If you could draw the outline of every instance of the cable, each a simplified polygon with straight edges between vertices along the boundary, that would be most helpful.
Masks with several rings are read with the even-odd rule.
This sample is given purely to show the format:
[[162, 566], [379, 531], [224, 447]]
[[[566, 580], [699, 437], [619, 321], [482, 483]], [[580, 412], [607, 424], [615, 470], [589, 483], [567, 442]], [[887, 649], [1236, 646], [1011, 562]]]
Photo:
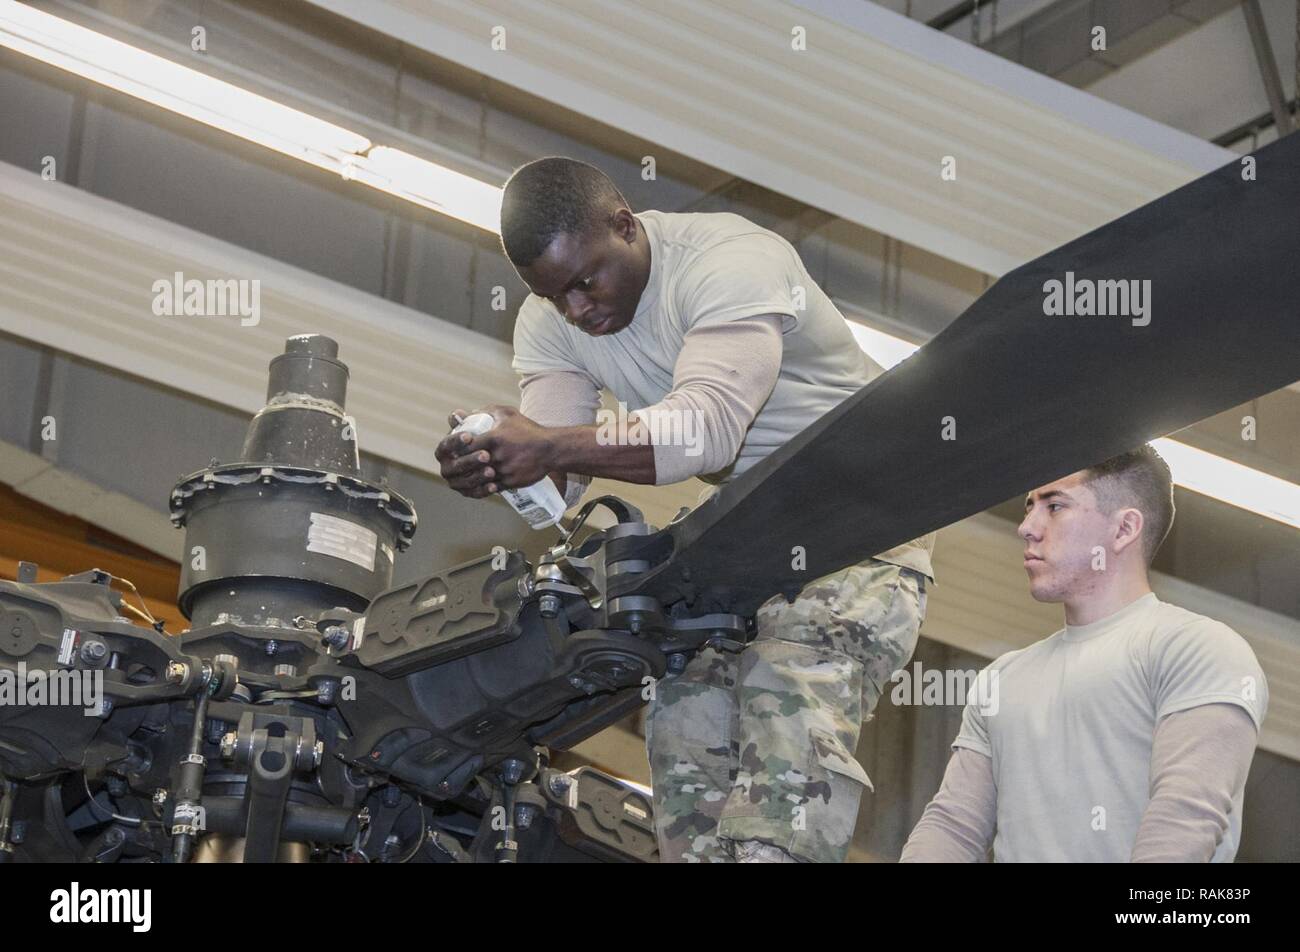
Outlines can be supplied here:
[[152, 621], [147, 614], [136, 608], [128, 602], [124, 601], [120, 603], [120, 608], [153, 625], [157, 621]]
[[[116, 821], [135, 827], [140, 827], [146, 822], [141, 818], [124, 817], [108, 809], [108, 817]], [[103, 810], [107, 809], [98, 804], [89, 787], [88, 779], [84, 771], [84, 763], [81, 772], [84, 787], [89, 800], [89, 805], [94, 809]]]
[[428, 836], [428, 826], [425, 815], [425, 806], [421, 797], [417, 795], [417, 799], [420, 809], [420, 833], [415, 846], [407, 856], [397, 861], [400, 864], [405, 864], [417, 854], [423, 846]]
[[[130, 580], [116, 576], [106, 572], [110, 579], [117, 581], [128, 587], [132, 593], [134, 593], [139, 600], [143, 610], [143, 617], [152, 625], [156, 625], [157, 621], [148, 610], [147, 604], [136, 587]], [[134, 607], [123, 603], [123, 606], [135, 611]]]

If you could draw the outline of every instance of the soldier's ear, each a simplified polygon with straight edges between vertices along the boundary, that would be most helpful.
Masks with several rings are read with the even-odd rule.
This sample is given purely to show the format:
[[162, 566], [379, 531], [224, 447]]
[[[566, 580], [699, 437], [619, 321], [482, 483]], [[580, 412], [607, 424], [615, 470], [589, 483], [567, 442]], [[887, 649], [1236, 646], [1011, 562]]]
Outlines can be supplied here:
[[1140, 551], [1142, 531], [1144, 527], [1144, 518], [1140, 510], [1130, 507], [1117, 510], [1115, 517], [1115, 530], [1114, 547], [1116, 554], [1123, 551], [1133, 545], [1137, 545], [1138, 549], [1133, 551]]

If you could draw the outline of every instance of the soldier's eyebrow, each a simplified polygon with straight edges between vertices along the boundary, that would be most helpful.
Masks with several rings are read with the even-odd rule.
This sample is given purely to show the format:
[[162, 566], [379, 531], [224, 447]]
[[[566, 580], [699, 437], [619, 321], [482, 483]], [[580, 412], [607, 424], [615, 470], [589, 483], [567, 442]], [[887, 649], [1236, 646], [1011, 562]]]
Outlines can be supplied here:
[[1033, 492], [1028, 494], [1025, 500], [1025, 509], [1028, 510], [1032, 505], [1036, 497], [1039, 501], [1044, 501], [1055, 497], [1059, 497], [1067, 501], [1072, 501], [1072, 497], [1065, 491], [1061, 490], [1049, 490], [1041, 493]]
[[562, 286], [560, 290], [551, 295], [539, 294], [536, 290], [532, 291], [539, 296], [550, 299], [565, 293], [591, 273], [596, 270], [603, 260], [602, 256], [598, 253], [594, 257], [589, 254], [583, 259]]

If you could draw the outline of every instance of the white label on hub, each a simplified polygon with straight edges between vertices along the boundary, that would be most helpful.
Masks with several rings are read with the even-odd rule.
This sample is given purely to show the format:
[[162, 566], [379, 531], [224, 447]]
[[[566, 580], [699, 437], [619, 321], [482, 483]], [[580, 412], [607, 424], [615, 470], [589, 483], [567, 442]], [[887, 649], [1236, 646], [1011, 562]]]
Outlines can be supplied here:
[[360, 566], [368, 571], [373, 572], [378, 541], [377, 534], [364, 526], [327, 514], [311, 512], [306, 551], [319, 553], [351, 562]]

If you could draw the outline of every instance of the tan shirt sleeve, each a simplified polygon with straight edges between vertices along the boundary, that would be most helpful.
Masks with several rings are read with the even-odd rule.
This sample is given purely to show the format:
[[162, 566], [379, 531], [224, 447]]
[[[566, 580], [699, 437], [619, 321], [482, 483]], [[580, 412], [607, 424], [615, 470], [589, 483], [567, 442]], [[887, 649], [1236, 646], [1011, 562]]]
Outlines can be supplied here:
[[1233, 704], [1213, 703], [1170, 714], [1158, 722], [1153, 741], [1150, 771], [1150, 799], [1137, 833], [1131, 856], [1131, 862], [1210, 862], [1229, 827], [1229, 818], [1235, 798], [1244, 788], [1256, 745], [1257, 729], [1248, 711]]
[[736, 459], [746, 432], [776, 385], [782, 358], [781, 316], [764, 314], [695, 328], [686, 334], [674, 367], [673, 388], [660, 402], [633, 412], [649, 429], [654, 449], [657, 485], [668, 484], [725, 469]]
[[[565, 427], [591, 425], [595, 423], [600, 405], [600, 391], [594, 381], [584, 373], [576, 371], [554, 371], [524, 375], [520, 382], [521, 398], [520, 413], [545, 427]], [[590, 483], [591, 476], [570, 473], [566, 475], [565, 502], [568, 507], [576, 505]]]
[[996, 825], [997, 791], [990, 757], [965, 747], [954, 748], [939, 791], [927, 806], [904, 847], [899, 862], [971, 863], [987, 861]]

